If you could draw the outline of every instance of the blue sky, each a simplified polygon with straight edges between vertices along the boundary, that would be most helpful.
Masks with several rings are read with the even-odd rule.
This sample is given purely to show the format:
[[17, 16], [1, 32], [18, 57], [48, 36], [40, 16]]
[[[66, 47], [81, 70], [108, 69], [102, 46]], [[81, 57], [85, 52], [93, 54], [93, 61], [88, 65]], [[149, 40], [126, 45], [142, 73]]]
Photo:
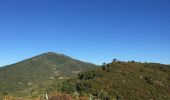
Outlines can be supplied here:
[[157, 62], [161, 63], [170, 64], [170, 4], [170, 0], [1, 0], [0, 3], [0, 66], [11, 64], [36, 55], [42, 53], [51, 51], [59, 53], [63, 53], [74, 58], [93, 63], [97, 64], [101, 64], [104, 62], [110, 62], [114, 58], [121, 60], [127, 61], [131, 60], [140, 61]]

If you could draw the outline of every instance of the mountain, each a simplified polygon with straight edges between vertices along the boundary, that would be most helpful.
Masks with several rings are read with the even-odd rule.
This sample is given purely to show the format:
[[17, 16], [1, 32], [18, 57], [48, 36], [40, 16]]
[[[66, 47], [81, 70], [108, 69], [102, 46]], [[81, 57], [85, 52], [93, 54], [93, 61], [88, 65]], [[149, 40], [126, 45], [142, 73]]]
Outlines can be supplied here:
[[[52, 52], [48, 52], [14, 64], [0, 68], [0, 96], [6, 97], [14, 98], [16, 99], [8, 99], [11, 100], [27, 100], [27, 98], [33, 98], [37, 100], [45, 100], [43, 99], [37, 99], [35, 98], [43, 97], [45, 93], [49, 93], [50, 100], [56, 100], [53, 98], [60, 98], [62, 97], [65, 98], [66, 94], [68, 98], [76, 98], [76, 100], [81, 100], [81, 98], [87, 98], [82, 100], [88, 100], [89, 98], [94, 99], [98, 98], [102, 100], [170, 100], [170, 65], [166, 65], [157, 63], [143, 63], [132, 61], [127, 62], [121, 61], [114, 59], [113, 62], [107, 64], [105, 63], [101, 66], [96, 67], [95, 65], [77, 60], [69, 57], [62, 54], [57, 54]], [[21, 97], [25, 99], [17, 99]]]
[[[65, 54], [57, 54], [52, 52], [48, 52], [25, 60], [11, 65], [5, 66], [0, 68], [0, 95], [5, 95], [10, 94], [14, 92], [14, 94], [20, 94], [21, 92], [21, 95], [31, 93], [37, 95], [40, 92], [45, 92], [47, 87], [55, 81], [55, 83], [59, 83], [76, 75], [76, 74], [81, 72], [90, 70], [95, 68], [96, 66], [93, 64], [80, 61], [64, 55]], [[39, 90], [42, 86], [43, 88], [40, 90]], [[36, 90], [35, 93], [32, 91]]]
[[111, 63], [102, 65], [101, 67], [92, 71], [84, 72], [85, 73], [80, 73], [77, 78], [71, 79], [63, 83], [63, 91], [66, 91], [70, 93], [74, 93], [75, 89], [81, 96], [87, 96], [91, 95], [91, 97], [95, 98], [99, 98], [103, 100], [170, 100], [170, 65], [166, 65], [155, 63], [143, 63], [131, 61], [129, 62], [117, 61], [115, 60]]

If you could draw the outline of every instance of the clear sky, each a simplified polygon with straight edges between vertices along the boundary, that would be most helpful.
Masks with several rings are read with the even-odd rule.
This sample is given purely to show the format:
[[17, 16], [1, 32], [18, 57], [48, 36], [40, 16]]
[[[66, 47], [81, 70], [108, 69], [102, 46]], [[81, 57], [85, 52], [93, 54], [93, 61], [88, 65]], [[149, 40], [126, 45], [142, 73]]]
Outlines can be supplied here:
[[97, 64], [101, 64], [104, 62], [110, 62], [114, 58], [126, 61], [131, 60], [140, 61], [157, 62], [161, 63], [170, 64], [170, 0], [1, 0], [0, 3], [0, 66], [11, 64], [36, 55], [42, 53], [51, 51], [59, 53], [63, 53], [74, 58], [93, 63]]

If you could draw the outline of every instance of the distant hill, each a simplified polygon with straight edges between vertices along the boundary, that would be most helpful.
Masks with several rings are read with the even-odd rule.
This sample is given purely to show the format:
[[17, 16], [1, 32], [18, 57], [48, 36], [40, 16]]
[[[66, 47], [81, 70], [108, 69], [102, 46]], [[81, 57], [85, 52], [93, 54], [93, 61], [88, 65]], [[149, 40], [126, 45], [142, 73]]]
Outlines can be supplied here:
[[[73, 59], [73, 58], [66, 56], [62, 54], [57, 54], [52, 52], [48, 52], [25, 60], [17, 63], [0, 68], [0, 95], [7, 95], [13, 93], [20, 94], [21, 96], [25, 94], [25, 95], [32, 94], [30, 93], [37, 95], [39, 91], [40, 92], [44, 92], [46, 91], [45, 89], [54, 81], [59, 82], [57, 83], [64, 81], [62, 80], [68, 79], [83, 71], [87, 71], [95, 68], [96, 67], [94, 64], [88, 63]], [[33, 90], [35, 89], [36, 91]]]
[[[52, 52], [48, 52], [17, 63], [12, 65], [7, 66], [0, 68], [0, 96], [7, 97], [12, 97], [33, 98], [42, 97], [46, 93], [52, 94], [57, 92], [62, 94], [69, 93], [70, 97], [74, 98], [79, 96], [84, 97], [88, 100], [89, 96], [92, 99], [98, 98], [102, 100], [170, 100], [170, 65], [165, 65], [157, 63], [142, 63], [133, 61], [125, 62], [114, 59], [113, 62], [106, 64], [105, 62], [101, 67], [96, 67], [96, 65], [80, 61], [69, 57], [62, 54], [57, 54]], [[20, 100], [26, 100], [25, 98]]]
[[117, 61], [115, 60], [111, 63], [102, 65], [101, 68], [99, 68], [95, 70], [82, 73], [78, 75], [77, 79], [71, 79], [65, 82], [64, 83], [62, 87], [63, 91], [66, 91], [70, 93], [74, 93], [74, 89], [75, 90], [81, 95], [87, 96], [92, 95], [92, 97], [96, 98], [98, 97], [103, 100], [170, 100], [170, 65], [166, 65], [154, 63], [142, 63], [131, 61], [132, 62], [127, 62]]

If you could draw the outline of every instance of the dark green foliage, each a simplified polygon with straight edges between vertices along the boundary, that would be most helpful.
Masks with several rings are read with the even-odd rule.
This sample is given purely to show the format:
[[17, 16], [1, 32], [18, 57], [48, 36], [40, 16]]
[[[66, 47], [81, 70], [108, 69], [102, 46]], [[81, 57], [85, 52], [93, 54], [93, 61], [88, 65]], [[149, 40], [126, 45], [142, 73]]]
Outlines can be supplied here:
[[124, 100], [122, 96], [121, 95], [117, 95], [116, 98], [118, 100]]
[[[170, 65], [166, 65], [155, 63], [141, 63], [133, 61], [125, 62], [114, 59], [112, 63], [107, 64], [105, 63], [100, 67], [94, 70], [90, 70], [96, 68], [93, 64], [85, 63], [71, 58], [66, 56], [53, 53], [46, 53], [32, 58], [6, 67], [0, 68], [0, 96], [8, 95], [10, 94], [25, 97], [29, 96], [33, 97], [41, 95], [47, 92], [49, 93], [57, 90], [62, 92], [66, 92], [72, 94], [76, 91], [81, 95], [87, 96], [88, 94], [92, 95], [96, 98], [99, 98], [103, 100], [163, 100], [170, 100]], [[75, 72], [82, 71], [88, 71], [86, 72], [78, 73], [74, 74], [74, 70]]]
[[76, 86], [76, 90], [80, 93], [85, 95], [87, 94], [91, 94], [97, 98], [99, 98], [103, 100], [147, 100], [151, 99], [156, 100], [170, 100], [170, 66], [168, 65], [159, 64], [155, 63], [141, 63], [133, 61], [127, 62], [117, 61], [113, 60], [113, 62], [108, 64], [104, 64], [99, 68], [94, 70], [79, 74], [77, 79], [72, 80], [66, 82], [70, 83], [68, 82], [75, 83], [71, 86]]
[[153, 84], [153, 79], [150, 77], [144, 77], [144, 78], [148, 84]]
[[[74, 71], [87, 71], [95, 68], [96, 66], [92, 64], [73, 59], [69, 57], [62, 54], [58, 54], [50, 52], [49, 53], [45, 53], [29, 59], [7, 66], [0, 68], [0, 96], [3, 95], [4, 91], [6, 93], [12, 94], [10, 93], [19, 94], [20, 96], [24, 95], [25, 96], [29, 94], [30, 95], [38, 95], [46, 91], [56, 90], [58, 88], [57, 85], [57, 84], [62, 82], [64, 80], [66, 80], [76, 75], [78, 73], [74, 73]], [[56, 84], [56, 85], [53, 86], [53, 84]]]
[[92, 85], [90, 83], [86, 82], [80, 82], [78, 83], [77, 84], [77, 88], [76, 86], [77, 90], [78, 91], [90, 91], [92, 87]]
[[78, 79], [83, 80], [93, 79], [98, 77], [102, 77], [103, 76], [102, 73], [95, 71], [91, 71], [81, 74], [78, 75]]
[[4, 97], [5, 96], [9, 94], [6, 92], [3, 93]]
[[113, 62], [116, 62], [117, 60], [118, 59], [113, 59], [112, 63]]
[[73, 85], [68, 83], [64, 83], [62, 87], [62, 91], [69, 93], [71, 93], [75, 91], [75, 86], [73, 86]]

